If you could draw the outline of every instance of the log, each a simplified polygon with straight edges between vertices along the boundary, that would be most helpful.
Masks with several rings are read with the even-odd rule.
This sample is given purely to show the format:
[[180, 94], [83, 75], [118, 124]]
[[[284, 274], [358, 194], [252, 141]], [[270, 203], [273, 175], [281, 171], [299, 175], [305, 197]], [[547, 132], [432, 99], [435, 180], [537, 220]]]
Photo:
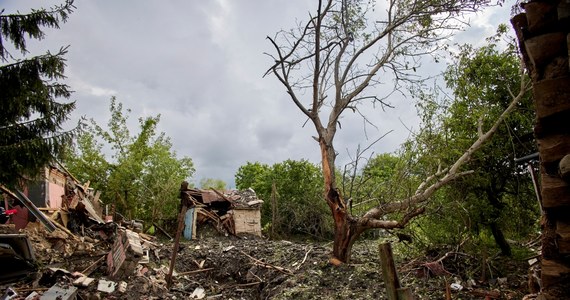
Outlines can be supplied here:
[[566, 110], [570, 110], [570, 89], [567, 88], [570, 86], [570, 77], [543, 80], [534, 84], [534, 100], [536, 113], [538, 118], [544, 118]]
[[562, 159], [566, 155], [570, 152], [570, 134], [557, 134], [538, 139], [538, 149], [540, 154], [540, 158], [543, 163], [550, 163], [558, 161]]
[[570, 254], [570, 221], [562, 221], [560, 220], [556, 222], [556, 228], [557, 242], [560, 254]]
[[568, 126], [568, 121], [570, 118], [570, 110], [568, 110], [563, 113], [560, 113], [547, 118], [539, 118], [535, 120], [534, 134], [537, 139], [541, 139], [550, 135], [561, 134], [570, 134], [570, 126]]
[[542, 288], [547, 289], [551, 286], [561, 282], [560, 281], [564, 279], [564, 276], [570, 275], [570, 267], [558, 261], [552, 260], [543, 259], [541, 269], [542, 267], [541, 274]]
[[550, 33], [537, 36], [526, 40], [525, 43], [525, 47], [532, 63], [536, 68], [541, 68], [545, 66], [555, 58], [567, 55], [566, 51], [566, 34], [561, 32], [557, 32], [555, 33]]
[[552, 3], [545, 2], [541, 1], [531, 1], [527, 3], [524, 3], [523, 7], [526, 13], [528, 20], [528, 29], [532, 35], [536, 34], [546, 32], [550, 30], [555, 29], [558, 21], [557, 12], [556, 6]]
[[552, 176], [542, 173], [542, 182], [541, 193], [542, 197], [543, 207], [548, 208], [554, 208], [564, 206], [570, 206], [570, 188], [569, 184], [557, 176]]

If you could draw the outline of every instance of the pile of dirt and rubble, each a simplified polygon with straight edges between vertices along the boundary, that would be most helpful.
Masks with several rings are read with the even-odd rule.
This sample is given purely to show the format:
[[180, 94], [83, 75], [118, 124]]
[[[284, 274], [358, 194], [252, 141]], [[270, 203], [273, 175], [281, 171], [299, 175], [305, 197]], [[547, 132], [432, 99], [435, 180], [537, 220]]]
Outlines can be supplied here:
[[[50, 233], [38, 224], [24, 230], [30, 239], [38, 260], [38, 270], [20, 281], [1, 285], [2, 291], [10, 291], [18, 295], [10, 299], [57, 299], [125, 299], [386, 299], [378, 255], [378, 243], [373, 241], [358, 242], [354, 247], [351, 265], [333, 266], [329, 264], [330, 244], [322, 244], [281, 241], [271, 241], [252, 236], [239, 237], [208, 234], [196, 240], [182, 242], [175, 261], [172, 286], [167, 289], [167, 280], [172, 253], [173, 243], [142, 234], [122, 235], [127, 229], [118, 227], [116, 238], [122, 241], [122, 248], [116, 249], [118, 243], [99, 239], [88, 240], [77, 237], [66, 237], [63, 241], [63, 232]], [[519, 271], [512, 274], [495, 274], [494, 279], [483, 282], [464, 271], [473, 267], [474, 262], [468, 257], [460, 255], [450, 255], [438, 261], [440, 268], [434, 267], [438, 257], [426, 257], [406, 262], [399, 262], [402, 286], [411, 287], [418, 299], [444, 299], [447, 286], [455, 299], [520, 299], [527, 292], [526, 277], [514, 274], [526, 274], [524, 262], [513, 264]], [[118, 262], [117, 257], [123, 257], [121, 267], [113, 266]], [[113, 276], [109, 275], [111, 267], [119, 269]], [[135, 244], [140, 249], [128, 249]]]
[[[135, 220], [127, 220], [113, 208], [104, 207], [99, 199], [100, 193], [88, 188], [88, 183], [82, 185], [62, 167], [50, 169], [50, 174], [59, 175], [46, 183], [60, 182], [61, 196], [34, 202], [41, 204], [49, 203], [50, 207], [39, 207], [18, 189], [15, 193], [0, 185], [6, 199], [3, 216], [13, 222], [9, 225], [0, 225], [0, 299], [56, 299], [60, 300], [83, 299], [386, 299], [386, 289], [382, 278], [377, 241], [365, 240], [354, 244], [351, 263], [333, 267], [329, 262], [331, 244], [324, 244], [266, 240], [261, 237], [259, 205], [264, 202], [257, 198], [253, 190], [226, 192], [189, 189], [185, 181], [181, 186], [181, 201], [176, 238], [154, 223], [155, 230], [170, 239], [164, 240], [142, 232], [143, 224]], [[398, 261], [401, 285], [411, 289], [418, 299], [441, 299], [452, 294], [458, 299], [520, 299], [527, 292], [526, 261], [506, 262], [512, 269], [510, 274], [502, 274], [491, 268], [488, 259], [482, 264], [477, 258], [447, 249], [407, 261]], [[182, 231], [187, 239], [178, 244]], [[28, 219], [28, 212], [35, 217], [35, 221]]]

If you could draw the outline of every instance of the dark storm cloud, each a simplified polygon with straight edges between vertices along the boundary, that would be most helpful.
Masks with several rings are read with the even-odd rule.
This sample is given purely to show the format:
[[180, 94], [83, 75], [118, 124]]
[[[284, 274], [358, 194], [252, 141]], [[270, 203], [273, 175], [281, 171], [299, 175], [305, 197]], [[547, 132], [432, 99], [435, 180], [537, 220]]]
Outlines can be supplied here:
[[[77, 9], [59, 30], [48, 30], [46, 39], [38, 43], [31, 43], [33, 53], [57, 50], [60, 46], [71, 45], [68, 56], [67, 82], [76, 92], [73, 96], [78, 105], [73, 117], [87, 116], [102, 124], [107, 123], [109, 98], [114, 95], [127, 108], [131, 108], [131, 131], [136, 131], [137, 118], [161, 114], [161, 120], [158, 129], [170, 137], [179, 156], [191, 156], [197, 169], [195, 183], [204, 177], [219, 178], [233, 186], [233, 176], [238, 167], [251, 160], [271, 164], [288, 159], [308, 159], [316, 163], [319, 159], [318, 144], [310, 137], [316, 134], [311, 124], [302, 126], [306, 119], [289, 99], [282, 85], [273, 77], [261, 78], [272, 62], [263, 52], [272, 52], [272, 46], [264, 37], [272, 36], [279, 30], [292, 28], [298, 21], [307, 19], [309, 9], [316, 3], [311, 0], [278, 0], [138, 1], [84, 0], [75, 2]], [[379, 129], [367, 126], [367, 141], [362, 120], [358, 115], [348, 115], [343, 119], [336, 143], [341, 166], [347, 161], [346, 149], [354, 151], [358, 144], [365, 145], [390, 130], [395, 130], [373, 149], [377, 153], [394, 150], [409, 134], [402, 120], [411, 128], [417, 125], [413, 103], [398, 98], [395, 102], [397, 109], [368, 111], [367, 115]], [[38, 5], [49, 6], [62, 1], [23, 1], [2, 1], [7, 13], [18, 9], [23, 12]], [[478, 30], [488, 30], [485, 22], [478, 23]], [[496, 18], [493, 14], [484, 18]]]

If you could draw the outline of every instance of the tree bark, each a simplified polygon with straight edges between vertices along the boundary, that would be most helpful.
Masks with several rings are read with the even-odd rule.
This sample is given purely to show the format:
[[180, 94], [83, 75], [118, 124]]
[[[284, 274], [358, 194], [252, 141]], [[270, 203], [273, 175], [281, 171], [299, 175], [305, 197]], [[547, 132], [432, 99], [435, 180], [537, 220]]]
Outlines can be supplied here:
[[511, 248], [505, 238], [504, 234], [500, 228], [499, 221], [501, 213], [504, 207], [504, 203], [501, 203], [500, 198], [503, 193], [502, 192], [505, 188], [505, 184], [504, 180], [500, 179], [492, 179], [490, 186], [486, 190], [487, 198], [493, 209], [491, 213], [491, 220], [489, 226], [495, 241], [501, 250], [501, 254], [509, 257], [512, 255]]
[[364, 230], [363, 226], [359, 226], [358, 222], [350, 216], [345, 202], [336, 187], [334, 168], [335, 154], [334, 149], [332, 145], [332, 141], [327, 141], [326, 137], [321, 137], [319, 141], [322, 157], [322, 165], [323, 177], [325, 185], [325, 198], [333, 216], [334, 226], [334, 234], [333, 251], [332, 256], [343, 263], [349, 263], [352, 246], [356, 240]]
[[511, 257], [510, 256], [512, 255], [511, 248], [507, 241], [506, 240], [502, 231], [498, 225], [497, 222], [491, 222], [490, 227], [492, 233], [495, 240], [495, 241], [500, 248], [503, 255]]

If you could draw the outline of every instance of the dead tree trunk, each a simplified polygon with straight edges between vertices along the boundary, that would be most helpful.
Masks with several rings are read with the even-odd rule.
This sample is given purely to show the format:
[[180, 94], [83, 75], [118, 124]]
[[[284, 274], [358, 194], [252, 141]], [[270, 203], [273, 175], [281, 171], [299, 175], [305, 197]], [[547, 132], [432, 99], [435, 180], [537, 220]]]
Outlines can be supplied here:
[[525, 13], [515, 16], [511, 21], [517, 33], [520, 49], [533, 82], [536, 117], [535, 134], [538, 144], [540, 159], [542, 205], [544, 209], [542, 222], [541, 299], [570, 299], [570, 235], [568, 230], [570, 222], [570, 186], [568, 178], [564, 176], [563, 158], [570, 153], [570, 127], [568, 121], [570, 117], [570, 75], [568, 51], [570, 40], [570, 5], [565, 1], [554, 1], [531, 1], [523, 5]]

